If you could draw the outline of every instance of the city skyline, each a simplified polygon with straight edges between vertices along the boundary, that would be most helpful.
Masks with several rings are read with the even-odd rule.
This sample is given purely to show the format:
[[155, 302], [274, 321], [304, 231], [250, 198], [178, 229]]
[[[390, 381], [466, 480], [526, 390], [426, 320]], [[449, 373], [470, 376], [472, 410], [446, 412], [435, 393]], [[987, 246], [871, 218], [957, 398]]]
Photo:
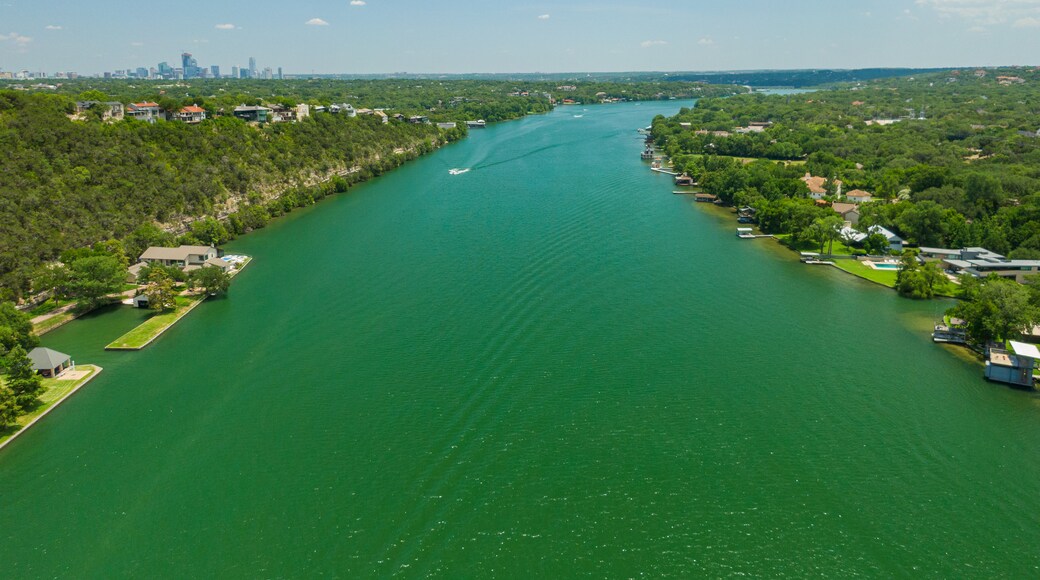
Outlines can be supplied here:
[[5, 32], [0, 33], [0, 69], [56, 72], [65, 69], [88, 75], [141, 63], [168, 61], [181, 52], [207, 54], [204, 65], [243, 66], [240, 55], [254, 55], [259, 62], [280, 63], [291, 74], [379, 73], [410, 71], [419, 73], [789, 69], [802, 68], [923, 67], [1017, 65], [1040, 48], [1040, 0], [875, 0], [848, 6], [820, 0], [805, 0], [794, 7], [758, 0], [719, 5], [675, 0], [621, 4], [609, 2], [571, 2], [493, 5], [467, 0], [452, 0], [434, 5], [414, 1], [348, 0], [313, 2], [293, 7], [291, 14], [270, 19], [271, 12], [285, 9], [265, 0], [248, 4], [228, 3], [215, 8], [194, 0], [182, 2], [179, 10], [160, 19], [127, 8], [103, 12], [65, 0], [9, 0], [0, 7]]

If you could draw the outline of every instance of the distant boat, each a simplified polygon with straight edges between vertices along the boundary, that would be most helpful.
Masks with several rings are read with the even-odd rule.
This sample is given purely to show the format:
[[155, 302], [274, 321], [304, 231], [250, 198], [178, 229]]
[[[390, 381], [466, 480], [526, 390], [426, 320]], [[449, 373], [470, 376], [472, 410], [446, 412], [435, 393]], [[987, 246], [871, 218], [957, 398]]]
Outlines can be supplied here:
[[472, 169], [468, 168], [454, 168], [449, 170], [449, 174], [454, 175], [458, 175], [463, 174], [470, 171]]
[[574, 115], [574, 118], [581, 118], [584, 116], [580, 114], [577, 115]]

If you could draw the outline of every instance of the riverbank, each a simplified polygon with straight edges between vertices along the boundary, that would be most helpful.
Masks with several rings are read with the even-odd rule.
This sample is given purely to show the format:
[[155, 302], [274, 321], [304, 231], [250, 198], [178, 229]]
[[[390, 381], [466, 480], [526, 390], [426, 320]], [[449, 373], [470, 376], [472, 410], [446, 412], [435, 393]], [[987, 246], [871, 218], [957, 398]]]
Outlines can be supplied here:
[[[176, 296], [176, 306], [172, 311], [157, 313], [138, 326], [107, 345], [104, 350], [141, 350], [149, 345], [185, 316], [205, 301], [208, 296], [204, 292], [196, 295]], [[230, 275], [233, 280], [252, 260], [251, 256], [246, 258]]]
[[65, 378], [43, 379], [44, 392], [39, 398], [41, 404], [29, 413], [19, 416], [14, 424], [0, 430], [0, 450], [39, 421], [54, 409], [101, 373], [103, 369], [99, 366], [87, 364], [78, 366], [64, 373]]

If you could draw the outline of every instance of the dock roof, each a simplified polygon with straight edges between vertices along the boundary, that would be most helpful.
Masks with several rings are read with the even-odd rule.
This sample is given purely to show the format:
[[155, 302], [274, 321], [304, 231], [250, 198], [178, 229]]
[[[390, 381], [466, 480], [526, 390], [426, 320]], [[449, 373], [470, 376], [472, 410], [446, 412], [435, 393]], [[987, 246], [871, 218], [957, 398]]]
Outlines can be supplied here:
[[35, 370], [51, 370], [67, 362], [71, 359], [70, 355], [44, 347], [36, 347], [29, 352], [28, 355]]

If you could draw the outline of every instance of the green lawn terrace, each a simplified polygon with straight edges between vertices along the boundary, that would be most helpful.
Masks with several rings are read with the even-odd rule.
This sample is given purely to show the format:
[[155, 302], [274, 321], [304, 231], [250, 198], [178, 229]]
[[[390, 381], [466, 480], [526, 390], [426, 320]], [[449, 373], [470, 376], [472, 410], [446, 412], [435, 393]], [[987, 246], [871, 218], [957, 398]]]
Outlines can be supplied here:
[[81, 365], [69, 364], [71, 365], [56, 377], [42, 379], [44, 390], [40, 396], [38, 405], [19, 416], [13, 424], [0, 429], [0, 450], [17, 436], [41, 419], [53, 409], [98, 375], [103, 369], [99, 366], [88, 364]]

